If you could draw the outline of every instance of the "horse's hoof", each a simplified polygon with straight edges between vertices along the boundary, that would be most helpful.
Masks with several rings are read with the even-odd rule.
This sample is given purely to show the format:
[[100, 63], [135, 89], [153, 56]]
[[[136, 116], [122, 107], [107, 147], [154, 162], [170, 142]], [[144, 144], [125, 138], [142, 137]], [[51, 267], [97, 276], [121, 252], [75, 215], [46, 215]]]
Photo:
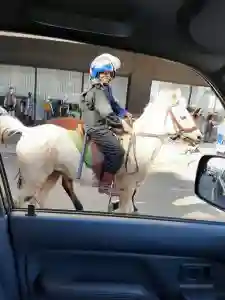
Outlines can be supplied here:
[[113, 204], [111, 202], [108, 206], [108, 212], [111, 213], [114, 211], [113, 206]]
[[108, 206], [108, 212], [111, 213], [118, 209], [119, 209], [119, 201], [115, 202], [113, 203], [112, 201]]
[[112, 203], [112, 205], [113, 211], [117, 210], [119, 207], [119, 201], [117, 202]]
[[76, 211], [84, 211], [83, 205], [80, 203], [76, 203], [75, 207], [76, 209]]
[[135, 205], [134, 208], [134, 212], [138, 212], [138, 209]]

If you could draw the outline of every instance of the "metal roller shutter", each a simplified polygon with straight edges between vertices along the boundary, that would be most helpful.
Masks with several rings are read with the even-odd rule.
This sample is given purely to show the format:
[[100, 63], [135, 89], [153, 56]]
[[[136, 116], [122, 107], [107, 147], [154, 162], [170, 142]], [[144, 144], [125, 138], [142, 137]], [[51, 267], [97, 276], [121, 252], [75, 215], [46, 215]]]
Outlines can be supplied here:
[[82, 73], [78, 72], [60, 70], [48, 69], [43, 69], [37, 68], [37, 96], [43, 99], [47, 99], [48, 96], [53, 97], [64, 98], [65, 95], [68, 95], [69, 98], [73, 97], [81, 92], [82, 84]]
[[50, 69], [38, 68], [37, 71], [37, 113], [39, 118], [43, 118], [43, 101], [50, 97], [62, 99], [67, 95], [69, 100], [76, 100], [80, 94], [82, 89], [82, 73], [73, 71], [69, 71]]
[[28, 92], [34, 93], [35, 69], [31, 67], [18, 66], [8, 65], [0, 65], [0, 95], [3, 96], [8, 92], [9, 86], [13, 86], [17, 95], [23, 96], [27, 96]]

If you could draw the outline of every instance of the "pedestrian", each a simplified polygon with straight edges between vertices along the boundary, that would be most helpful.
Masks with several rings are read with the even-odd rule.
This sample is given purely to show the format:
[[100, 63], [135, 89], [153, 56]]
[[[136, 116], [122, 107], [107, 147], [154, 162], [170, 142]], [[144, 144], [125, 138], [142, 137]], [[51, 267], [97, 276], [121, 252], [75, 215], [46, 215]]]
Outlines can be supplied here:
[[15, 116], [15, 113], [17, 101], [16, 96], [14, 90], [15, 89], [11, 86], [10, 85], [9, 90], [5, 96], [4, 102], [4, 106], [7, 111], [13, 116]]
[[204, 141], [205, 143], [210, 142], [210, 140], [211, 138], [214, 125], [215, 125], [214, 122], [213, 114], [210, 113], [207, 117], [204, 125]]
[[33, 123], [34, 115], [33, 117], [34, 104], [32, 94], [31, 92], [28, 92], [28, 95], [26, 100], [25, 111], [25, 116], [27, 125], [31, 125]]

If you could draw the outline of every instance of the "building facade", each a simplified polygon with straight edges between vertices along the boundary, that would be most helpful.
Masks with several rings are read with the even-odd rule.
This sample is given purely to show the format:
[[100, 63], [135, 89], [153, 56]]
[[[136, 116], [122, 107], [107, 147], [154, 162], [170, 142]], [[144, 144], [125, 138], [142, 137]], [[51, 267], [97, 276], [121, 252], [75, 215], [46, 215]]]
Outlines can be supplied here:
[[207, 83], [192, 70], [184, 65], [145, 55], [111, 49], [109, 48], [78, 43], [66, 41], [57, 41], [53, 39], [42, 39], [18, 35], [7, 35], [0, 34], [0, 95], [3, 95], [11, 84], [15, 89], [17, 94], [26, 96], [28, 92], [32, 92], [35, 97], [37, 105], [37, 118], [41, 120], [43, 113], [43, 102], [47, 97], [62, 98], [66, 95], [70, 99], [75, 99], [83, 89], [88, 88], [88, 71], [90, 63], [97, 55], [108, 52], [119, 57], [122, 63], [121, 69], [113, 82], [113, 89], [115, 96], [123, 107], [127, 107], [131, 112], [138, 115], [142, 112], [143, 108], [151, 98], [156, 96], [160, 88], [169, 87], [180, 87], [184, 96], [188, 99], [190, 95], [190, 87], [192, 87], [192, 101], [194, 106], [202, 105], [206, 105], [206, 100], [199, 102], [206, 90]]

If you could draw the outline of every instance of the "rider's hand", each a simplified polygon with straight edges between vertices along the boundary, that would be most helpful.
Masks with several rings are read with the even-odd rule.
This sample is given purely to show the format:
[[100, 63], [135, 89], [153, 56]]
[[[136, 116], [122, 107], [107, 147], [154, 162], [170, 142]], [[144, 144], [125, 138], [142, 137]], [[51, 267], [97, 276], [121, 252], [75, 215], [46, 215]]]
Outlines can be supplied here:
[[133, 131], [132, 130], [131, 126], [128, 125], [126, 121], [122, 119], [122, 121], [121, 119], [122, 123], [124, 131], [125, 132], [131, 134], [132, 134]]
[[125, 116], [126, 117], [130, 119], [132, 119], [132, 114], [128, 112], [127, 112]]

